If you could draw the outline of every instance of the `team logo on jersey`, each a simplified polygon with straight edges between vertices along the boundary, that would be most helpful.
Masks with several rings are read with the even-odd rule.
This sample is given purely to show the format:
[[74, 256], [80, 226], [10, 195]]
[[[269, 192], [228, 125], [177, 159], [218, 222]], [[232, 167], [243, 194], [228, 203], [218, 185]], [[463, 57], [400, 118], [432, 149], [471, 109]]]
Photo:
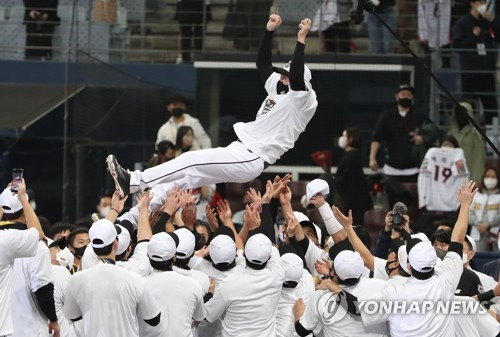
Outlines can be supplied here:
[[455, 165], [457, 169], [458, 173], [464, 173], [466, 171], [465, 164], [463, 160], [459, 160], [457, 161], [456, 161]]
[[332, 324], [341, 320], [347, 315], [347, 311], [348, 305], [346, 297], [343, 293], [335, 294], [329, 292], [324, 294], [320, 300], [317, 305], [318, 312], [321, 312], [323, 322], [326, 324]]
[[273, 97], [269, 97], [265, 102], [264, 107], [260, 115], [263, 115], [267, 113], [276, 105], [276, 101]]

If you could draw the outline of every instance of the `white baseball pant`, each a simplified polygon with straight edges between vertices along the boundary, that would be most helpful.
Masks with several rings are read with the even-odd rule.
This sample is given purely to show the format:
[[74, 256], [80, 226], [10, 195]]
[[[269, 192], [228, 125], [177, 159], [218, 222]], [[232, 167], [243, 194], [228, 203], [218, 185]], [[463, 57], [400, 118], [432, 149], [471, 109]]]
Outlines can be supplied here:
[[138, 170], [131, 173], [130, 186], [130, 192], [133, 193], [147, 188], [151, 188], [158, 184], [173, 182], [182, 189], [196, 188], [207, 185], [227, 182], [244, 183], [253, 180], [261, 174], [264, 168], [265, 161], [257, 155], [251, 152], [240, 141], [235, 141], [228, 146], [211, 149], [207, 149], [187, 152], [176, 158], [162, 164], [146, 170], [142, 172]]

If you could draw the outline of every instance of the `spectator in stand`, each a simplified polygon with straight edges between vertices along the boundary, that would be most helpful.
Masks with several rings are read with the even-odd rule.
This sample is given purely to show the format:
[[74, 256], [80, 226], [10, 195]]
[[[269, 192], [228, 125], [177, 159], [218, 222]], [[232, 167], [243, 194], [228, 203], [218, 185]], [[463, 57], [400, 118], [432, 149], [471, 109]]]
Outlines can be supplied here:
[[166, 103], [166, 109], [171, 115], [167, 122], [159, 129], [156, 142], [157, 146], [162, 140], [167, 140], [175, 144], [176, 142], [178, 129], [182, 126], [189, 126], [192, 128], [193, 132], [196, 137], [193, 142], [193, 145], [201, 149], [206, 149], [212, 147], [211, 141], [198, 119], [197, 119], [186, 113], [187, 109], [187, 101], [183, 96], [177, 95], [169, 97]]
[[323, 2], [315, 14], [311, 31], [316, 31], [320, 30], [323, 38], [323, 49], [327, 52], [339, 52], [348, 53], [351, 51], [350, 44], [351, 40], [350, 27], [351, 21], [354, 14], [357, 1], [347, 0], [349, 1], [327, 0], [323, 0]]
[[[370, 43], [370, 52], [380, 54], [394, 53], [394, 38], [392, 35], [372, 13], [367, 13], [367, 24]], [[398, 9], [395, 0], [370, 0], [375, 7], [374, 11], [394, 30], [396, 30], [398, 18]]]
[[477, 248], [475, 251], [479, 252], [494, 251], [498, 251], [497, 241], [500, 222], [500, 192], [498, 182], [498, 173], [496, 169], [488, 166], [484, 172], [480, 185], [480, 190], [476, 195], [470, 209], [469, 224], [471, 227], [470, 235], [474, 240]]
[[191, 61], [192, 39], [194, 43], [194, 50], [199, 51], [203, 50], [203, 35], [204, 27], [211, 19], [210, 0], [177, 0], [177, 7], [175, 17], [179, 22], [180, 36], [181, 55], [183, 63]]
[[337, 170], [334, 181], [334, 185], [337, 192], [341, 199], [340, 203], [343, 207], [343, 212], [347, 213], [351, 209], [353, 213], [353, 218], [356, 224], [363, 224], [364, 214], [366, 211], [373, 208], [373, 206], [368, 187], [363, 170], [360, 151], [362, 146], [360, 131], [356, 128], [349, 128], [344, 130], [342, 135], [339, 139], [339, 147], [345, 150], [345, 154], [339, 164]]
[[449, 121], [450, 131], [449, 129], [449, 134], [457, 140], [459, 147], [463, 149], [465, 157], [470, 174], [471, 180], [480, 182], [484, 172], [486, 153], [485, 143], [479, 131], [474, 128], [466, 114], [474, 118], [474, 113], [471, 104], [465, 102], [461, 102], [462, 109], [455, 109], [451, 115]]
[[148, 163], [148, 167], [150, 168], [159, 165], [172, 159], [175, 158], [175, 146], [171, 141], [165, 140], [160, 142], [159, 142], [156, 147], [156, 151], [150, 159]]
[[193, 130], [190, 126], [181, 126], [178, 130], [176, 140], [176, 157], [181, 155], [182, 153], [190, 151], [194, 151], [199, 149], [198, 145], [194, 143], [195, 136]]
[[460, 65], [462, 72], [462, 91], [464, 95], [480, 99], [485, 109], [486, 122], [491, 123], [493, 117], [497, 116], [497, 108], [496, 85], [495, 75], [497, 58], [496, 43], [500, 38], [500, 20], [491, 13], [486, 10], [486, 5], [484, 0], [469, 1], [470, 7], [470, 12], [458, 20], [452, 29], [453, 47], [459, 49]]
[[234, 11], [242, 20], [238, 26], [233, 28], [239, 32], [237, 36], [234, 36], [234, 47], [239, 50], [245, 51], [252, 50], [257, 50], [262, 36], [261, 25], [269, 16], [269, 12], [272, 4], [272, 0], [239, 0], [235, 2], [235, 9]]
[[60, 19], [57, 15], [58, 0], [45, 0], [41, 1], [29, 0], [23, 0], [25, 10], [24, 23], [26, 26], [26, 43], [25, 58], [28, 60], [50, 60], [52, 57], [52, 37], [55, 27], [59, 24]]

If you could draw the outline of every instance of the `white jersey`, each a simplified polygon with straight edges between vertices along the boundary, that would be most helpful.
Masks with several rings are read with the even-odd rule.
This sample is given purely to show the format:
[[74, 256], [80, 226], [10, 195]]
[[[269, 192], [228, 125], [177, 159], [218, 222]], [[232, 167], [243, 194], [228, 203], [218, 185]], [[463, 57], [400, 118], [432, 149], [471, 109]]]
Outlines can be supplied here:
[[204, 273], [194, 269], [185, 269], [174, 266], [173, 265], [173, 270], [178, 273], [191, 278], [197, 282], [200, 286], [204, 296], [208, 293], [210, 285], [210, 280], [208, 276]]
[[294, 288], [282, 288], [281, 294], [277, 309], [276, 320], [276, 337], [297, 337], [298, 335], [295, 331], [295, 320], [293, 312], [293, 306], [298, 297]]
[[138, 320], [150, 320], [158, 316], [160, 309], [157, 303], [147, 288], [145, 279], [138, 275], [115, 265], [100, 263], [91, 268], [74, 274], [71, 278], [65, 292], [64, 314], [67, 318], [72, 320], [82, 317], [85, 336], [113, 337], [117, 336], [138, 337]]
[[64, 296], [64, 292], [67, 285], [71, 276], [70, 272], [65, 267], [58, 265], [52, 265], [52, 272], [54, 284], [54, 298], [56, 313], [58, 318], [58, 322], [60, 327], [60, 337], [75, 337], [76, 335], [74, 328], [73, 323], [63, 315]]
[[[348, 336], [389, 336], [387, 325], [383, 322], [367, 327], [364, 326], [360, 316], [351, 315], [346, 310], [343, 305], [339, 305], [337, 301], [338, 296], [329, 291], [316, 291], [310, 300], [303, 315], [300, 320], [300, 324], [307, 330], [312, 331], [320, 323], [325, 337]], [[385, 286], [385, 282], [377, 279], [369, 279], [361, 277], [359, 282], [355, 285], [351, 287], [344, 287], [345, 290], [359, 298], [366, 296], [371, 293], [382, 290]]]
[[[134, 250], [134, 254], [126, 261], [117, 261], [116, 265], [125, 269], [129, 271], [137, 274], [143, 277], [147, 277], [152, 271], [147, 254], [147, 248], [149, 241], [142, 241], [137, 244]], [[90, 243], [85, 250], [84, 254], [81, 261], [80, 271], [88, 269], [95, 265], [99, 263], [99, 258], [95, 253]]]
[[[435, 268], [434, 275], [426, 280], [419, 280], [411, 276], [406, 282], [387, 286], [379, 292], [373, 292], [362, 297], [358, 296], [358, 301], [374, 301], [381, 304], [398, 303], [420, 303], [424, 301], [448, 301], [452, 300], [463, 271], [462, 257], [454, 252], [448, 252], [440, 266]], [[374, 324], [389, 321], [392, 336], [419, 337], [455, 337], [455, 327], [453, 315], [441, 314], [436, 312], [437, 305], [423, 312], [390, 313], [385, 310], [371, 311], [365, 305], [359, 309], [364, 325], [368, 327]]]
[[0, 336], [13, 334], [13, 328], [11, 312], [12, 284], [12, 266], [16, 258], [26, 258], [36, 255], [39, 239], [39, 235], [36, 229], [32, 228], [27, 230], [19, 230], [9, 229], [0, 231]]
[[288, 93], [278, 95], [276, 91], [277, 85], [281, 75], [277, 73], [273, 73], [267, 80], [265, 86], [268, 95], [262, 104], [257, 114], [255, 121], [245, 123], [241, 122], [237, 123], [233, 126], [235, 132], [239, 139], [247, 148], [270, 164], [274, 164], [282, 155], [293, 147], [301, 133], [305, 131], [307, 125], [314, 115], [318, 104], [316, 98], [316, 94], [308, 81], [304, 81], [306, 87], [306, 91], [294, 91], [290, 89]]
[[[49, 249], [43, 242], [38, 241], [37, 251], [34, 257], [18, 259], [14, 262], [13, 274], [14, 282], [12, 286], [13, 295], [12, 308], [12, 312], [14, 327], [14, 332], [13, 337], [48, 337], [48, 320], [39, 307], [35, 295], [36, 291], [50, 283], [53, 283], [51, 262]], [[30, 324], [25, 323], [30, 322]]]
[[464, 296], [456, 296], [454, 300], [466, 302], [472, 302], [464, 306], [466, 311], [458, 315], [451, 315], [455, 319], [456, 337], [496, 337], [500, 331], [499, 324], [496, 319], [491, 316], [486, 310], [482, 311], [469, 311], [468, 308], [472, 309], [477, 303], [473, 298]]
[[276, 312], [284, 277], [284, 272], [280, 262], [279, 251], [272, 246], [272, 255], [265, 268], [261, 270], [255, 270], [248, 267], [241, 272], [232, 274], [223, 281], [211, 300], [206, 303], [206, 321], [213, 322], [222, 316], [222, 337], [275, 337]]
[[[161, 272], [157, 271], [153, 271], [151, 275], [146, 278], [146, 287], [151, 293], [158, 303], [161, 310], [161, 320], [159, 326], [153, 327], [148, 325], [143, 321], [139, 321], [140, 333], [140, 337], [177, 337], [179, 336], [192, 337], [191, 323], [193, 319], [199, 321], [203, 320], [205, 316], [205, 309], [202, 290], [198, 283], [193, 279], [172, 271]], [[157, 331], [161, 331], [160, 335]]]
[[427, 207], [428, 211], [455, 211], [459, 208], [459, 203], [456, 197], [462, 183], [470, 178], [463, 150], [459, 148], [430, 148], [427, 152], [421, 165], [418, 180], [419, 208]]

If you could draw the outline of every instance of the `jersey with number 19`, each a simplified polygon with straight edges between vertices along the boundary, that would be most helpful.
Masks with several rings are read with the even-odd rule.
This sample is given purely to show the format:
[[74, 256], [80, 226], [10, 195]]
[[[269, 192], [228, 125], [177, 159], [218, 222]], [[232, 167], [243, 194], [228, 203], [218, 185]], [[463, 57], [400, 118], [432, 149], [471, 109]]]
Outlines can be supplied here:
[[243, 122], [237, 123], [233, 126], [235, 132], [239, 139], [247, 148], [270, 164], [274, 164], [283, 154], [293, 147], [301, 133], [305, 131], [306, 126], [314, 115], [318, 104], [316, 99], [316, 95], [309, 81], [304, 81], [306, 89], [305, 91], [294, 91], [290, 89], [287, 94], [277, 94], [277, 84], [280, 79], [280, 74], [274, 72], [267, 80], [265, 86], [268, 95], [262, 104], [257, 114], [255, 121], [244, 123]]
[[426, 206], [428, 211], [456, 211], [459, 206], [457, 195], [460, 186], [464, 180], [468, 180], [469, 174], [463, 150], [460, 148], [430, 148], [427, 152], [421, 165], [418, 180], [419, 208]]

